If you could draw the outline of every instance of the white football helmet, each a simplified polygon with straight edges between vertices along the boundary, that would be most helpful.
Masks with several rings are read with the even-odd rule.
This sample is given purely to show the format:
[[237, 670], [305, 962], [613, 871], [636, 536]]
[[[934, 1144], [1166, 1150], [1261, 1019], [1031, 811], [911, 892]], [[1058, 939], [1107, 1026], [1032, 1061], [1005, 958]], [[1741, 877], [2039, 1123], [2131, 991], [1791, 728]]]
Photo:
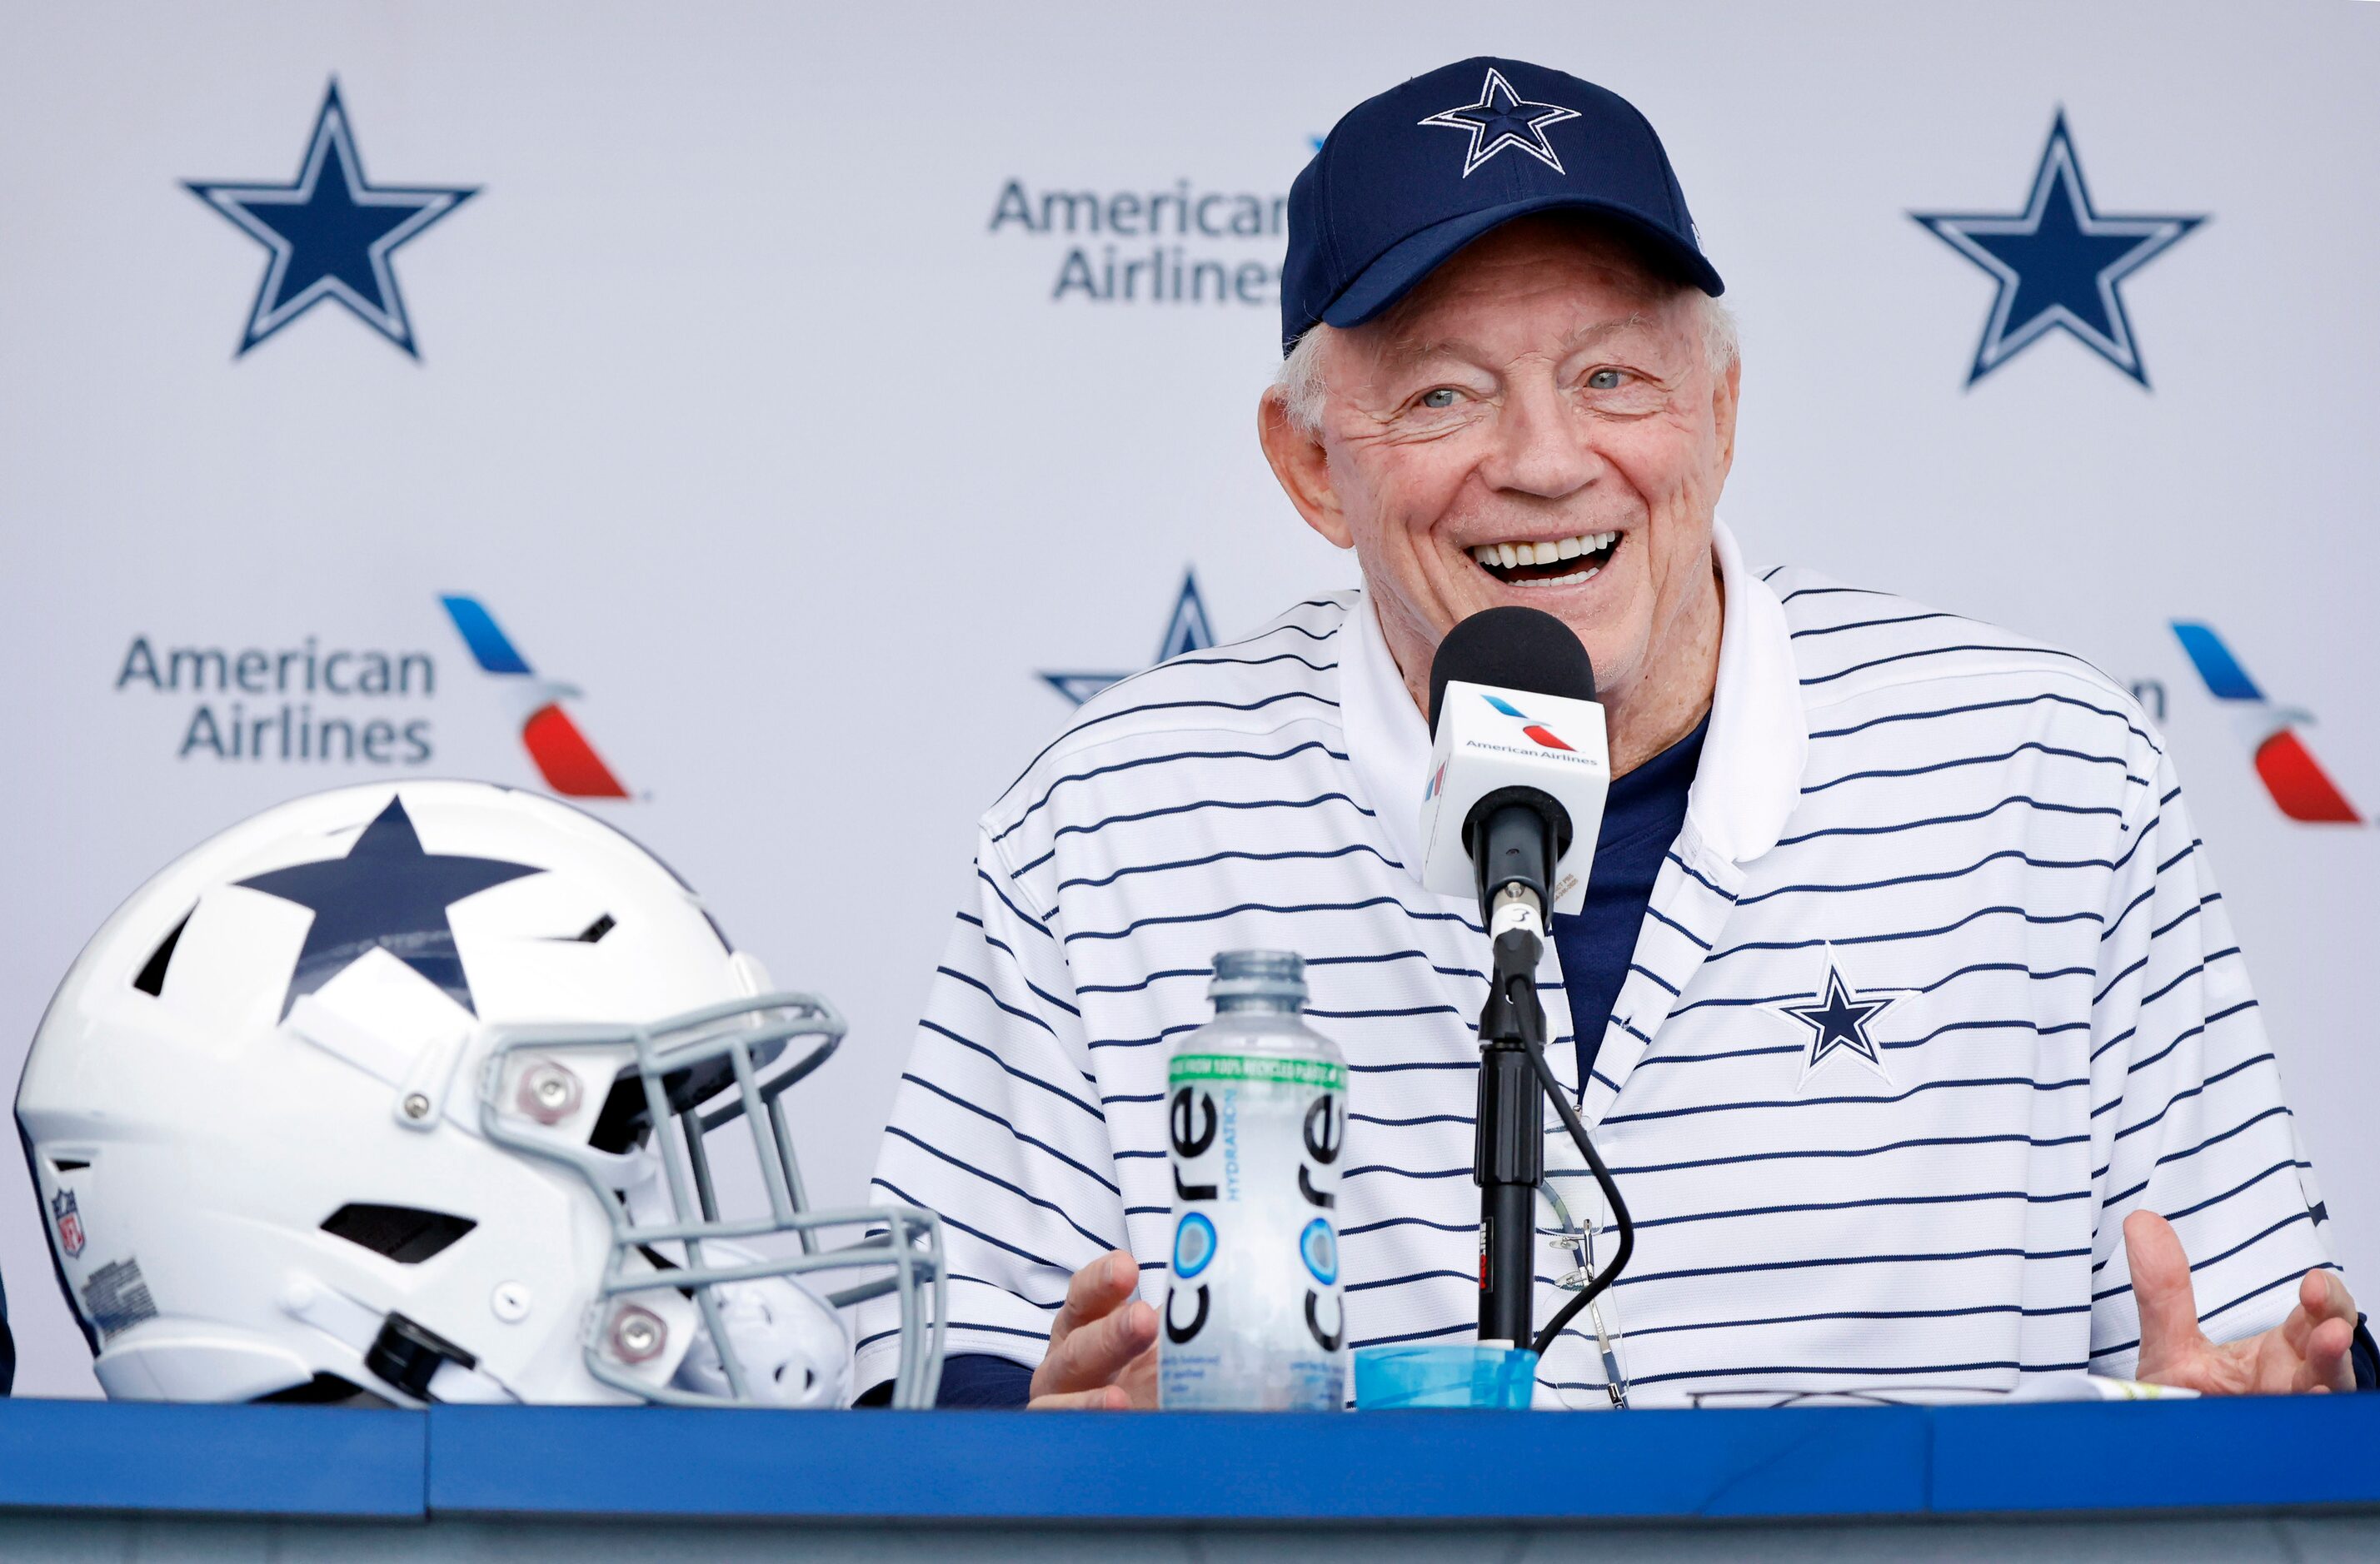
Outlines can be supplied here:
[[[808, 1209], [781, 1097], [838, 1045], [844, 1024], [821, 999], [771, 991], [759, 962], [732, 949], [689, 887], [625, 834], [556, 800], [486, 783], [435, 782], [341, 788], [276, 806], [212, 839], [155, 877], [111, 916], [65, 977], [30, 1049], [16, 1106], [59, 1275], [111, 1398], [174, 1400], [341, 1400], [836, 1405], [847, 1399], [851, 1341], [844, 1306], [897, 1294], [904, 1342], [894, 1404], [930, 1405], [941, 1374], [943, 1279], [940, 1221], [914, 1206]], [[722, 1216], [722, 1191], [754, 1189], [750, 1217]]]

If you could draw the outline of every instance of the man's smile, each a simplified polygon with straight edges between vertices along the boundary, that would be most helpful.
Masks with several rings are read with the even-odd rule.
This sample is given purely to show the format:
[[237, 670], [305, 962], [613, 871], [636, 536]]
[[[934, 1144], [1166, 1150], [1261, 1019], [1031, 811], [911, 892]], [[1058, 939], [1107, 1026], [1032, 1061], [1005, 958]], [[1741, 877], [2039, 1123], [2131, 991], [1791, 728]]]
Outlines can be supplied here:
[[1592, 579], [1609, 564], [1625, 535], [1618, 531], [1601, 531], [1544, 540], [1520, 540], [1475, 545], [1468, 551], [1480, 567], [1502, 584], [1517, 586], [1578, 585]]

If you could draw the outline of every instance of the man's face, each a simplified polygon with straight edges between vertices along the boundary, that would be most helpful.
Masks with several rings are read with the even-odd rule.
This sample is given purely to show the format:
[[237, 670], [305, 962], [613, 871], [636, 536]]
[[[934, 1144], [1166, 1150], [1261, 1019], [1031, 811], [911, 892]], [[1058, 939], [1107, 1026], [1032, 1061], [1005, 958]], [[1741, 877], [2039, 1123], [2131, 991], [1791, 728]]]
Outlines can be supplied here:
[[1416, 688], [1439, 640], [1456, 622], [1488, 607], [1519, 603], [1553, 612], [1575, 631], [1590, 654], [1606, 703], [1618, 708], [1682, 641], [1706, 638], [1715, 660], [1717, 607], [1711, 555], [1712, 514], [1732, 455], [1736, 375], [1712, 372], [1697, 297], [1647, 274], [1626, 249], [1567, 220], [1524, 220], [1493, 232], [1443, 265], [1386, 317], [1328, 339], [1321, 366], [1328, 387], [1312, 505], [1299, 501], [1317, 529], [1356, 552], [1391, 649]]

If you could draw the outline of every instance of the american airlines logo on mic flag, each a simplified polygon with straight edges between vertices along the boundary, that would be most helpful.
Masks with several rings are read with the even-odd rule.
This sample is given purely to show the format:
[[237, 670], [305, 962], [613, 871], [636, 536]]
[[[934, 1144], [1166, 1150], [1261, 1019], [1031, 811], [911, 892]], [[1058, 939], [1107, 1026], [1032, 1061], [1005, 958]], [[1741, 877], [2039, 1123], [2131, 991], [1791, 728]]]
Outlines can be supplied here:
[[2257, 772], [2275, 803], [2288, 818], [2304, 823], [2362, 824], [2362, 818], [2295, 731], [2314, 721], [2311, 712], [2275, 705], [2248, 674], [2218, 633], [2204, 623], [2176, 621], [2171, 627], [2211, 695], [2232, 710]]
[[1500, 697], [1490, 695], [1482, 695], [1488, 703], [1500, 713], [1517, 720], [1523, 723], [1522, 733], [1542, 746], [1568, 752], [1572, 747], [1542, 725], [1533, 722], [1522, 712]]
[[[1609, 782], [1604, 709], [1593, 700], [1486, 686], [1460, 679], [1449, 679], [1439, 695], [1427, 777], [1420, 807], [1423, 884], [1446, 895], [1476, 896], [1475, 872], [1467, 838], [1472, 813], [1483, 798], [1505, 789], [1524, 788], [1549, 797], [1567, 814], [1573, 834], [1552, 876], [1553, 912], [1575, 913], [1583, 903], [1588, 868]], [[1524, 744], [1512, 735], [1516, 724], [1527, 737]]]
[[547, 785], [563, 797], [625, 798], [630, 796], [561, 704], [564, 698], [581, 693], [573, 686], [539, 678], [481, 603], [474, 596], [445, 595], [440, 600], [482, 672], [506, 682], [517, 704], [523, 743]]

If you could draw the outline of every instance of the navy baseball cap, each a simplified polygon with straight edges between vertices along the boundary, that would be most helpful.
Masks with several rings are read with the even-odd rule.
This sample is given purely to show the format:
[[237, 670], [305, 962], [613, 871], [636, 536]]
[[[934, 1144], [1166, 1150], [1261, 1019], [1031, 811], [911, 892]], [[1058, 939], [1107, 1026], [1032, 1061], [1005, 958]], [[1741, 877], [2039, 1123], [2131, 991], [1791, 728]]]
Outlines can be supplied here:
[[1573, 76], [1522, 62], [1482, 56], [1444, 67], [1372, 98], [1344, 115], [1292, 187], [1282, 289], [1283, 355], [1315, 323], [1354, 326], [1381, 314], [1460, 249], [1503, 223], [1535, 212], [1569, 209], [1598, 214], [1629, 231], [1704, 293], [1718, 296], [1724, 284], [1701, 252], [1686, 203], [1658, 137], [1640, 112], [1620, 96]]

